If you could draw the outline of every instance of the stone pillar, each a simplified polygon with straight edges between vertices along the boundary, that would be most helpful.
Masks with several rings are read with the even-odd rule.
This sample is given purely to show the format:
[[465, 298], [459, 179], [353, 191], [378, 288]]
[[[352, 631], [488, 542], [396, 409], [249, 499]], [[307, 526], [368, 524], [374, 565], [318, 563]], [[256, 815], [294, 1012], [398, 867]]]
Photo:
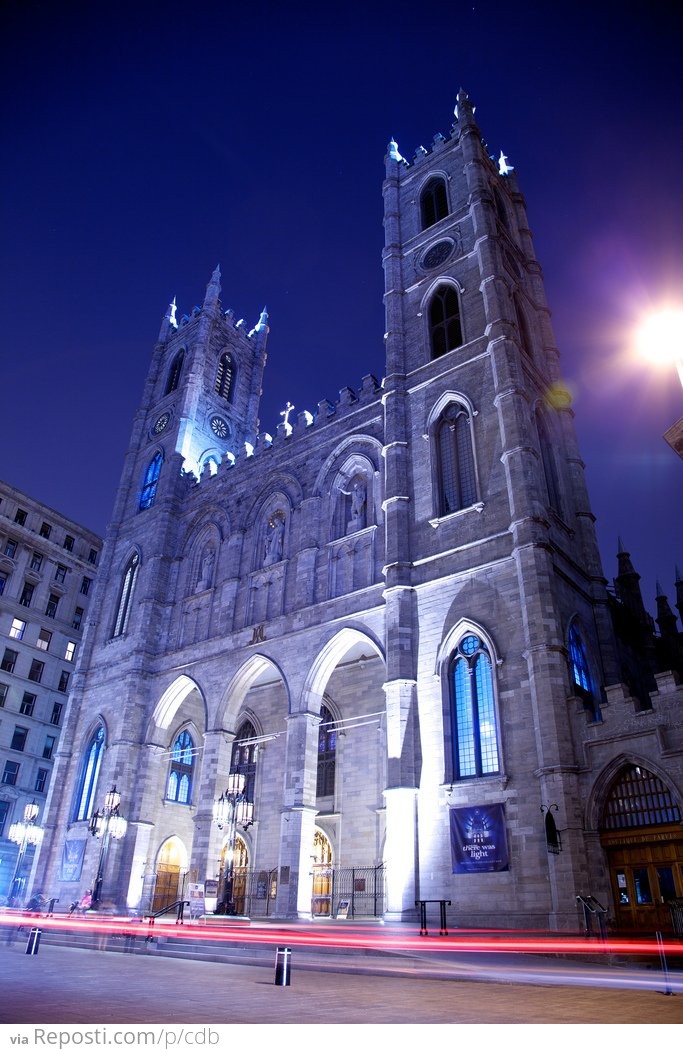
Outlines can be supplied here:
[[318, 741], [319, 715], [306, 711], [288, 717], [288, 729], [284, 794], [284, 808], [282, 813], [279, 857], [278, 890], [275, 915], [279, 918], [311, 917], [312, 873], [311, 858], [317, 809], [316, 802], [317, 746]]
[[136, 821], [129, 823], [126, 837], [130, 836], [129, 848], [133, 847], [130, 862], [130, 873], [126, 901], [128, 908], [135, 909], [139, 907], [142, 898], [144, 874], [147, 862], [150, 839], [154, 824], [146, 821]]
[[417, 849], [417, 822], [416, 817], [417, 789], [413, 787], [395, 787], [384, 790], [386, 809], [386, 841], [384, 859], [386, 875], [386, 887], [387, 895], [384, 919], [399, 921], [415, 917]]

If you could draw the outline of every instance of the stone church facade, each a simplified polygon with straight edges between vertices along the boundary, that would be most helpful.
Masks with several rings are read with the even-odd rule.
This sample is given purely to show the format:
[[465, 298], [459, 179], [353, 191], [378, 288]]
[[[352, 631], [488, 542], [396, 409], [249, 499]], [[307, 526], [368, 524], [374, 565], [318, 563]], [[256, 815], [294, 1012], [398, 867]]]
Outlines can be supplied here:
[[[522, 196], [513, 173], [489, 159], [466, 94], [460, 91], [453, 130], [407, 163], [390, 143], [384, 181], [386, 370], [310, 413], [286, 414], [273, 438], [258, 431], [258, 407], [266, 360], [267, 314], [249, 331], [221, 306], [221, 272], [213, 273], [201, 308], [177, 322], [173, 305], [163, 320], [128, 448], [57, 760], [40, 879], [61, 901], [75, 899], [92, 883], [104, 858], [88, 822], [115, 783], [128, 824], [126, 836], [109, 844], [101, 897], [120, 908], [155, 909], [187, 892], [188, 882], [205, 884], [208, 906], [287, 918], [335, 914], [350, 901], [351, 915], [413, 920], [418, 899], [448, 900], [448, 922], [463, 926], [576, 928], [578, 895], [594, 894], [618, 921], [622, 875], [630, 905], [638, 891], [635, 862], [611, 861], [605, 812], [635, 785], [638, 799], [664, 792], [648, 829], [670, 844], [673, 896], [683, 896], [681, 689], [673, 667], [639, 690], [626, 685], [576, 437]], [[233, 842], [213, 814], [231, 772], [240, 772], [250, 812]], [[642, 915], [627, 917], [622, 899], [621, 925], [643, 925]]]

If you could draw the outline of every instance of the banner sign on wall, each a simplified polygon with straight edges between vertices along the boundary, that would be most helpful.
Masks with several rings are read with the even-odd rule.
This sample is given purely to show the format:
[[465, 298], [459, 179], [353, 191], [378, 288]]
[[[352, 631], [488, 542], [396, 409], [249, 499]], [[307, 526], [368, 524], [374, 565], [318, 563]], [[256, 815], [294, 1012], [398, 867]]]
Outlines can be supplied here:
[[454, 873], [476, 873], [508, 870], [509, 866], [504, 809], [503, 804], [450, 808], [450, 830], [452, 861], [452, 869]]
[[83, 864], [86, 843], [84, 839], [67, 839], [64, 843], [62, 855], [60, 877], [61, 881], [80, 881]]

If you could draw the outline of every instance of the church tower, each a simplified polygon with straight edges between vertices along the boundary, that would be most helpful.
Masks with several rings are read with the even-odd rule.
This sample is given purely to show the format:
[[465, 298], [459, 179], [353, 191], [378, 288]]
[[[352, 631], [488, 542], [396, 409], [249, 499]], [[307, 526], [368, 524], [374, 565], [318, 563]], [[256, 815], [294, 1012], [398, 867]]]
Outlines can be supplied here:
[[[369, 375], [291, 421], [289, 403], [273, 437], [259, 432], [258, 413], [268, 331], [266, 310], [250, 332], [221, 306], [219, 269], [210, 279], [203, 305], [177, 321], [173, 304], [164, 318], [126, 456], [56, 764], [43, 869], [44, 887], [64, 901], [104, 882], [114, 906], [149, 913], [173, 903], [184, 892], [183, 872], [204, 886], [207, 914], [231, 912], [288, 919], [341, 914], [415, 921], [420, 900], [449, 901], [448, 922], [460, 926], [575, 929], [580, 894], [620, 897], [624, 855], [605, 853], [633, 829], [608, 823], [635, 785], [643, 799], [672, 798], [657, 817], [672, 826], [681, 810], [673, 779], [662, 787], [668, 755], [679, 756], [674, 676], [655, 675], [635, 699], [622, 672], [573, 420], [521, 193], [505, 157], [490, 158], [467, 95], [460, 90], [453, 126], [408, 163], [391, 141], [384, 180], [386, 378]], [[108, 789], [116, 784], [129, 831], [104, 854], [87, 834]], [[673, 639], [672, 616], [662, 600], [660, 621]]]

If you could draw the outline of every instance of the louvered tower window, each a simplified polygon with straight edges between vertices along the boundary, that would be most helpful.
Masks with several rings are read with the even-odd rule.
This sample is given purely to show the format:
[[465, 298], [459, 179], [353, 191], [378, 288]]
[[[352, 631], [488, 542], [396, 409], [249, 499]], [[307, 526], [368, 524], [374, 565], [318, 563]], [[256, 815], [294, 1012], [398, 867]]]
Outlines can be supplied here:
[[440, 516], [456, 512], [475, 503], [477, 498], [476, 482], [469, 413], [463, 405], [452, 403], [444, 411], [438, 424], [436, 434], [439, 468], [439, 486]]
[[420, 197], [420, 203], [422, 230], [427, 229], [448, 215], [448, 204], [446, 186], [444, 180], [440, 178], [434, 178], [427, 183]]
[[455, 289], [449, 285], [438, 289], [432, 298], [429, 307], [429, 324], [431, 344], [431, 355], [433, 359], [438, 358], [463, 344], [460, 316], [459, 298]]

